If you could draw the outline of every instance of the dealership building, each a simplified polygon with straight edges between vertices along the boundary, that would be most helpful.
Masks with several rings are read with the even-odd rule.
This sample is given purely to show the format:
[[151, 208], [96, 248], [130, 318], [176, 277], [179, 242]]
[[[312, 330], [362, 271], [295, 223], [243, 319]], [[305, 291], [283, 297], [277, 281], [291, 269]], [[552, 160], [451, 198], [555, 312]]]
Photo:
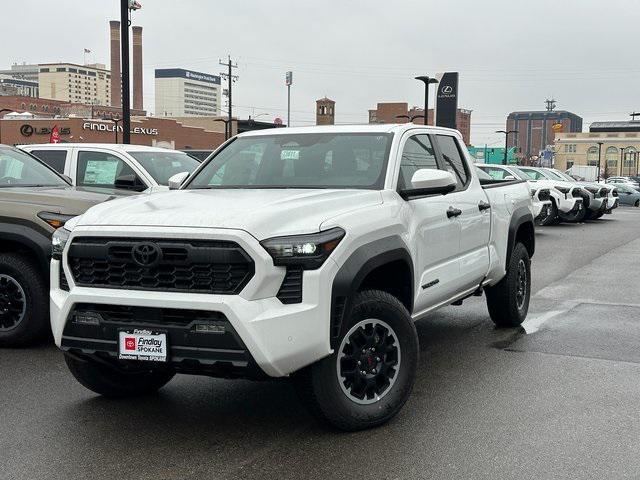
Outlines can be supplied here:
[[168, 117], [214, 116], [220, 115], [221, 85], [221, 80], [219, 76], [177, 68], [169, 69], [155, 69], [155, 110], [157, 116]]

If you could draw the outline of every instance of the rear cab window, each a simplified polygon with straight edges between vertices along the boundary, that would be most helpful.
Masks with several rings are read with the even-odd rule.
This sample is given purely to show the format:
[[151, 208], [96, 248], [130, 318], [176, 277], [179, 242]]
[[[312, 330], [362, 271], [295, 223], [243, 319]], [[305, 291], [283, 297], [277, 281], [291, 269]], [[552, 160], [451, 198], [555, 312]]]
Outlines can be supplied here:
[[460, 147], [456, 138], [449, 135], [437, 135], [435, 136], [446, 170], [453, 175], [457, 183], [456, 191], [464, 190], [467, 186], [471, 178], [469, 173], [468, 168]]
[[35, 156], [50, 167], [60, 174], [64, 174], [66, 161], [68, 150], [64, 149], [53, 149], [49, 150], [43, 149], [39, 149], [37, 150], [32, 150], [28, 152]]

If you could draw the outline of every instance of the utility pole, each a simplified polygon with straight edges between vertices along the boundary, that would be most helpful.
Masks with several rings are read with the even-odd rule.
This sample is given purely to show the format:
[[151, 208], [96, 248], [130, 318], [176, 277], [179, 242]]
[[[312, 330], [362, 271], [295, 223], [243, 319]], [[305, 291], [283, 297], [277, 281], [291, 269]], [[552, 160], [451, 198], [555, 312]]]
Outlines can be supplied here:
[[290, 95], [291, 91], [292, 79], [292, 71], [287, 71], [286, 74], [287, 96], [287, 127], [291, 127], [290, 116], [291, 97]]
[[230, 138], [233, 134], [232, 129], [232, 86], [234, 82], [238, 80], [238, 76], [232, 74], [232, 69], [237, 67], [237, 63], [234, 64], [231, 60], [230, 54], [228, 57], [227, 64], [219, 60], [219, 65], [228, 67], [228, 71], [224, 73], [221, 73], [221, 78], [222, 77], [228, 80], [228, 124], [226, 124], [228, 131], [229, 132], [225, 135], [226, 139]]

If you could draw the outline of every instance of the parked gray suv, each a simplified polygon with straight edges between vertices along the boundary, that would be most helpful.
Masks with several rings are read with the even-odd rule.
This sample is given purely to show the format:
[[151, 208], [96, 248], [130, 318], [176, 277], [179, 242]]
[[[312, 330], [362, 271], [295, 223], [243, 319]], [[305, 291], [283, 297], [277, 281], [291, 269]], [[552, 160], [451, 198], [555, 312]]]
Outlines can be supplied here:
[[73, 188], [65, 178], [31, 155], [15, 148], [0, 145], [0, 347], [15, 347], [28, 345], [45, 337], [50, 332], [49, 319], [49, 264], [51, 252], [51, 239], [53, 232], [71, 218], [83, 213], [91, 206], [127, 193], [120, 190], [94, 189]]

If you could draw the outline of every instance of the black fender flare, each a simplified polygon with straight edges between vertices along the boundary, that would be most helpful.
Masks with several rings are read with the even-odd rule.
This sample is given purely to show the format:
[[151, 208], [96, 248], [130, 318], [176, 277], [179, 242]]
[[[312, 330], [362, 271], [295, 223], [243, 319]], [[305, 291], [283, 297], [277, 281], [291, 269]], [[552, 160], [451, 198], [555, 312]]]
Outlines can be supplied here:
[[42, 228], [30, 222], [26, 221], [22, 223], [12, 222], [5, 221], [0, 221], [0, 244], [4, 241], [12, 242], [21, 245], [23, 249], [33, 253], [35, 257], [34, 259], [45, 275], [47, 282], [51, 255], [51, 235]]
[[[518, 231], [522, 225], [530, 223], [532, 227], [532, 231], [535, 231], [533, 215], [528, 207], [524, 206], [518, 208], [513, 212], [510, 223], [508, 233], [508, 237], [506, 261], [505, 265], [508, 265], [508, 263], [515, 245], [516, 237]], [[530, 246], [530, 256], [532, 257], [535, 251], [535, 235], [532, 236]]]
[[405, 243], [398, 235], [394, 235], [376, 240], [358, 247], [348, 258], [339, 269], [333, 281], [331, 297], [331, 315], [330, 336], [332, 347], [336, 346], [335, 341], [340, 335], [343, 324], [343, 318], [348, 317], [353, 306], [352, 301], [367, 275], [377, 268], [389, 263], [400, 260], [405, 262], [410, 270], [410, 287], [411, 297], [410, 304], [413, 305], [414, 285], [414, 267], [412, 258]]

